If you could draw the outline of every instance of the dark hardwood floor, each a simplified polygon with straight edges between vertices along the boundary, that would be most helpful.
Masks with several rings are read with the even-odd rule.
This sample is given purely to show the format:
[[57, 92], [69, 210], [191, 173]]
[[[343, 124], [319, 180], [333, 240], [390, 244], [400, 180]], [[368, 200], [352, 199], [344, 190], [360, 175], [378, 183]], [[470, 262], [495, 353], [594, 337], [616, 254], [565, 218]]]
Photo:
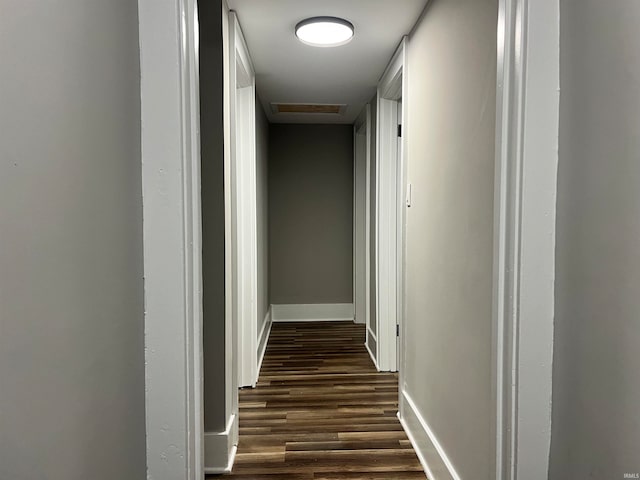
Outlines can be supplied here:
[[365, 327], [349, 322], [321, 322], [315, 323], [274, 323], [256, 389], [245, 389], [240, 392], [240, 439], [234, 469], [230, 475], [207, 477], [261, 480], [371, 480], [375, 479], [398, 480], [426, 479], [420, 464], [396, 416], [398, 395], [397, 374], [377, 373], [364, 346]]

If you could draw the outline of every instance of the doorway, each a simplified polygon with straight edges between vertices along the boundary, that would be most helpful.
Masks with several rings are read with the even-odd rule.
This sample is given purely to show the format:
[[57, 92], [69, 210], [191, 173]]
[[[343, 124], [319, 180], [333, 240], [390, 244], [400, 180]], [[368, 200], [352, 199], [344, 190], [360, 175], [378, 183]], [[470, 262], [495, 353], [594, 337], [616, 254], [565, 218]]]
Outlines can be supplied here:
[[404, 301], [403, 279], [404, 273], [403, 262], [405, 205], [406, 191], [405, 181], [404, 140], [401, 130], [403, 119], [402, 101], [405, 84], [404, 68], [407, 42], [405, 38], [392, 59], [379, 84], [377, 98], [378, 126], [377, 130], [378, 146], [376, 161], [376, 195], [377, 199], [376, 252], [377, 277], [376, 286], [378, 329], [378, 368], [383, 371], [401, 371], [403, 301]]
[[[148, 462], [150, 474], [159, 471], [174, 478], [201, 479], [201, 418], [199, 401], [202, 387], [200, 327], [202, 323], [199, 293], [199, 199], [196, 191], [199, 186], [197, 107], [198, 90], [196, 1], [181, 0], [169, 10], [156, 2], [140, 1], [140, 31], [142, 55], [143, 170], [145, 205], [145, 273], [147, 361], [147, 422]], [[537, 199], [535, 175], [529, 175], [531, 182], [520, 186], [518, 177], [511, 175], [512, 164], [506, 161], [515, 158], [517, 172], [524, 167], [538, 171], [523, 150], [535, 157], [535, 150], [527, 144], [510, 157], [515, 140], [523, 138], [524, 122], [518, 122], [528, 114], [538, 120], [543, 114], [535, 115], [524, 102], [527, 92], [539, 88], [545, 98], [551, 96], [541, 83], [548, 80], [553, 84], [552, 71], [540, 67], [540, 77], [527, 78], [526, 88], [522, 77], [526, 64], [544, 57], [546, 42], [540, 41], [539, 56], [525, 55], [531, 47], [525, 39], [543, 37], [552, 22], [537, 20], [543, 16], [531, 15], [546, 7], [530, 4], [530, 10], [522, 8], [522, 1], [501, 1], [499, 48], [506, 64], [501, 71], [508, 87], [499, 90], [499, 109], [505, 120], [499, 129], [504, 136], [498, 158], [501, 170], [496, 187], [501, 202], [496, 208], [502, 261], [496, 268], [496, 287], [504, 294], [520, 270], [510, 269], [512, 240], [510, 233], [516, 231], [536, 213], [535, 201], [526, 202], [524, 210], [513, 213], [505, 200]], [[505, 334], [500, 340], [497, 361], [499, 407], [505, 411], [517, 398], [526, 382], [536, 377], [536, 366], [545, 364], [546, 358], [526, 365], [528, 369], [520, 369], [519, 358], [507, 358], [512, 345], [525, 344], [530, 352], [544, 351], [535, 348], [549, 337], [528, 343], [521, 340], [529, 330], [510, 329], [520, 320], [510, 314], [521, 310], [508, 307], [524, 302], [519, 296], [498, 295], [496, 310], [500, 320], [497, 334], [517, 332], [512, 338]], [[497, 425], [499, 436], [517, 420], [505, 414]], [[392, 241], [381, 225], [375, 227], [380, 237], [388, 246]], [[533, 267], [532, 258], [519, 256], [513, 262]], [[548, 278], [548, 269], [532, 279], [537, 286]], [[508, 373], [513, 371], [524, 373], [513, 386]], [[505, 448], [500, 466], [509, 462], [511, 450]], [[532, 407], [528, 419], [545, 419]], [[545, 300], [544, 289], [529, 288]], [[166, 458], [167, 447], [178, 453]], [[227, 345], [226, 355], [231, 356], [234, 346]], [[527, 125], [541, 125], [545, 122], [527, 121]], [[379, 298], [378, 309], [388, 299]], [[517, 447], [519, 436], [508, 447]], [[389, 272], [389, 265], [378, 267]], [[394, 281], [402, 283], [404, 279], [395, 277]], [[525, 230], [541, 232], [543, 228]], [[529, 271], [522, 267], [523, 277]], [[378, 271], [378, 279], [386, 278]], [[522, 43], [522, 50], [513, 47]], [[545, 225], [554, 218], [545, 218]], [[531, 240], [525, 247], [536, 244]]]

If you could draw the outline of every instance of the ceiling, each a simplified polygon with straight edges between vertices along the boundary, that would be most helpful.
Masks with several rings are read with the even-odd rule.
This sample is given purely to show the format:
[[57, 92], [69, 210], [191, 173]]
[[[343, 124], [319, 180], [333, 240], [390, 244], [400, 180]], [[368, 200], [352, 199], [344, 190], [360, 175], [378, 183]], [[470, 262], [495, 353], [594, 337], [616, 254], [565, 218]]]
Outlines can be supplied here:
[[[276, 123], [353, 123], [364, 106], [375, 93], [378, 81], [404, 35], [409, 33], [425, 6], [428, 0], [228, 0], [229, 7], [237, 13], [256, 72], [256, 83], [258, 94], [270, 121]], [[305, 45], [297, 39], [293, 30], [299, 21], [314, 16], [332, 16], [344, 18], [355, 26], [355, 37], [347, 45], [331, 48], [318, 48]], [[299, 114], [273, 114], [270, 103], [347, 104], [345, 115]]]

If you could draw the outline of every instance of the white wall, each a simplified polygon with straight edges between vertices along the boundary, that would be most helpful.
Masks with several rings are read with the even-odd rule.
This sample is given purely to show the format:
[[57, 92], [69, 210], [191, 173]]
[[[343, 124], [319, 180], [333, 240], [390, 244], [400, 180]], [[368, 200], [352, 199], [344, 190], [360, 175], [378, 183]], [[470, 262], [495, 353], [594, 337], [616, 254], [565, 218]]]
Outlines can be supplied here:
[[146, 477], [144, 383], [142, 216], [140, 142], [140, 100], [137, 2], [118, 0], [91, 3], [83, 0], [52, 0], [45, 2], [4, 1], [0, 5], [0, 63], [1, 67], [0, 112], [0, 376], [0, 478], [10, 480], [139, 480]]
[[553, 480], [608, 479], [623, 478], [624, 473], [640, 473], [640, 394], [638, 346], [640, 342], [640, 145], [640, 3], [634, 0], [561, 0], [561, 90], [557, 233], [556, 301], [552, 441], [549, 478]]
[[[437, 439], [458, 475], [465, 480], [489, 480], [494, 456], [492, 425], [492, 283], [495, 113], [497, 0], [433, 0], [409, 38], [408, 65], [404, 68], [408, 78], [408, 90], [403, 103], [408, 115], [405, 131], [407, 150], [408, 182], [412, 183], [412, 206], [407, 211], [406, 252], [405, 384], [400, 386], [416, 404], [412, 415], [421, 416]], [[424, 450], [430, 464], [445, 464]], [[437, 479], [451, 478], [440, 474]]]

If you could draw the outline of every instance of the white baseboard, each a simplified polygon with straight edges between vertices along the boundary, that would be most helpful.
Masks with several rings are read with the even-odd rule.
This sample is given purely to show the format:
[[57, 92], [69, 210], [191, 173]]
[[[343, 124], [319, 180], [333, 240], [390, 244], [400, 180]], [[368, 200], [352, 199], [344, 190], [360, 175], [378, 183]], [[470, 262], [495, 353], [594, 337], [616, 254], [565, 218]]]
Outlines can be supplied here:
[[272, 305], [272, 318], [274, 322], [314, 321], [354, 321], [354, 308], [353, 304], [305, 304], [297, 305], [290, 304], [286, 305]]
[[205, 432], [204, 437], [204, 457], [205, 465], [204, 470], [206, 474], [219, 474], [230, 473], [232, 469], [237, 449], [238, 429], [238, 419], [237, 415], [232, 415], [224, 432]]
[[365, 347], [371, 358], [372, 362], [378, 371], [378, 372], [381, 370], [379, 370], [375, 356], [373, 354], [369, 344], [368, 339], [365, 342]]
[[258, 361], [257, 374], [259, 378], [260, 371], [266, 350], [267, 345], [271, 330], [272, 324], [272, 306], [270, 306], [265, 317], [263, 325], [262, 330], [258, 339]]
[[400, 410], [399, 419], [410, 440], [427, 475], [430, 480], [460, 480], [460, 478], [439, 442], [431, 429], [420, 413], [413, 401], [406, 391], [402, 391], [400, 398]]

